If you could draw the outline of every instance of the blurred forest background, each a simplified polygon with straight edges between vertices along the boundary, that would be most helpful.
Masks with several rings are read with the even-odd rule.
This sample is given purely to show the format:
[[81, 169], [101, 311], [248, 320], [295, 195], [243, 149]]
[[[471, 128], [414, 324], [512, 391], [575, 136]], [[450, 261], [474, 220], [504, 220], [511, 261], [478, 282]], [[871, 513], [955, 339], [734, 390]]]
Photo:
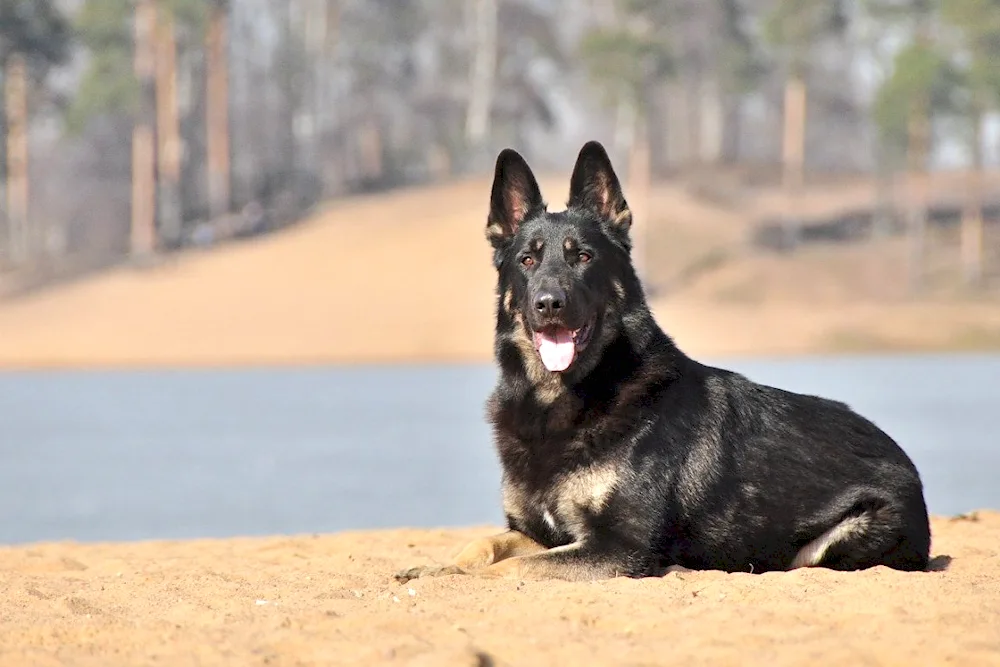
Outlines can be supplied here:
[[[295, 222], [320, 200], [489, 173], [498, 150], [513, 145], [539, 170], [567, 170], [583, 141], [605, 137], [637, 208], [654, 207], [656, 184], [670, 182], [707, 205], [750, 216], [743, 243], [759, 252], [792, 253], [811, 243], [872, 244], [895, 238], [904, 269], [891, 280], [908, 294], [933, 289], [937, 261], [950, 288], [986, 292], [997, 282], [1000, 146], [1000, 0], [42, 0], [0, 0], [0, 53], [3, 75], [2, 217], [0, 221], [0, 282], [23, 287], [45, 284], [124, 261], [273, 230]], [[723, 262], [724, 251], [709, 248], [670, 277], [678, 281]], [[671, 216], [662, 206], [648, 225]], [[752, 193], [771, 207], [745, 204]]]

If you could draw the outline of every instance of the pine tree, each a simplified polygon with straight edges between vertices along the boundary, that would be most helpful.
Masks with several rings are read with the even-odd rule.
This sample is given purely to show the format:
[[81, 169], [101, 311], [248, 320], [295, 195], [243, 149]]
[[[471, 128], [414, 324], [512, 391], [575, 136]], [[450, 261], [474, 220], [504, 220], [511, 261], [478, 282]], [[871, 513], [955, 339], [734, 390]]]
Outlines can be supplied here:
[[778, 48], [785, 68], [785, 89], [783, 151], [783, 184], [790, 194], [800, 190], [804, 180], [807, 97], [807, 79], [814, 46], [827, 36], [844, 32], [847, 24], [847, 11], [843, 0], [778, 0], [766, 20], [765, 30], [768, 41]]
[[229, 105], [228, 24], [228, 3], [224, 0], [215, 0], [211, 3], [206, 36], [207, 104], [207, 133], [209, 209], [212, 216], [221, 216], [230, 210], [231, 202], [230, 130]]
[[674, 71], [670, 45], [662, 29], [662, 23], [652, 21], [647, 13], [658, 4], [640, 0], [625, 3], [616, 14], [584, 36], [580, 44], [580, 52], [591, 79], [600, 92], [606, 105], [617, 110], [620, 118], [626, 119], [629, 128], [627, 180], [634, 220], [632, 231], [633, 241], [633, 260], [640, 279], [646, 279], [645, 253], [646, 249], [647, 211], [651, 174], [649, 138], [649, 108], [648, 91]]
[[984, 171], [982, 127], [986, 113], [992, 109], [996, 109], [1000, 100], [1000, 71], [996, 65], [1000, 60], [1000, 2], [993, 0], [945, 0], [941, 6], [943, 22], [958, 30], [957, 51], [962, 55], [961, 72], [964, 95], [963, 114], [969, 125], [969, 144], [972, 160], [972, 169], [962, 226], [962, 274], [967, 285], [974, 286], [980, 282], [983, 274], [983, 207]]
[[49, 67], [65, 62], [68, 57], [72, 37], [69, 23], [52, 0], [0, 0], [0, 62], [4, 77], [4, 136], [6, 147], [6, 161], [4, 173], [6, 181], [6, 206], [8, 255], [12, 264], [19, 265], [29, 260], [34, 239], [30, 225], [29, 210], [28, 149], [28, 125], [30, 121], [27, 96], [32, 82], [43, 79]]
[[896, 54], [891, 74], [882, 84], [876, 97], [873, 113], [881, 138], [891, 155], [905, 155], [909, 182], [908, 228], [910, 239], [909, 273], [911, 290], [918, 291], [922, 288], [925, 247], [929, 156], [931, 151], [932, 125], [934, 116], [949, 107], [954, 86], [953, 72], [932, 36], [934, 26], [938, 20], [938, 0], [866, 0], [869, 13], [885, 25], [902, 28], [911, 38]]

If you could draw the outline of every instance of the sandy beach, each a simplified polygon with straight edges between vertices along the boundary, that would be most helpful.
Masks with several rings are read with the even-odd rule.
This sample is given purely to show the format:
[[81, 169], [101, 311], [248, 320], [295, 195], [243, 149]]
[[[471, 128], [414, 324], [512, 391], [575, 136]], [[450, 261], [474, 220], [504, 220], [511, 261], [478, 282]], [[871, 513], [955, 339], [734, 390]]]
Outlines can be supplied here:
[[320, 536], [88, 545], [57, 543], [0, 549], [0, 588], [6, 592], [0, 618], [0, 665], [87, 665], [609, 665], [1000, 665], [1000, 512], [984, 512], [958, 517], [933, 519], [933, 572], [901, 573], [882, 568], [848, 574], [816, 569], [759, 575], [700, 572], [639, 580], [621, 579], [584, 583], [553, 581], [482, 580], [458, 576], [414, 580], [400, 586], [391, 575], [403, 566], [444, 561], [470, 539], [494, 530], [489, 527], [461, 530], [401, 530]]

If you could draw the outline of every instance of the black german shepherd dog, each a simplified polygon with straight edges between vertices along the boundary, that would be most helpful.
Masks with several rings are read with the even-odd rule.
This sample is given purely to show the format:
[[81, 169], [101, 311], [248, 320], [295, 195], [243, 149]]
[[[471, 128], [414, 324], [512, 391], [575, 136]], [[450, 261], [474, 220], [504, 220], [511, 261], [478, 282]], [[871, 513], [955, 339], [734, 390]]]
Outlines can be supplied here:
[[395, 575], [401, 582], [420, 576], [462, 573], [480, 575], [576, 579], [653, 576], [689, 568], [761, 573], [813, 565], [847, 571], [881, 565], [902, 570], [925, 570], [929, 564], [930, 529], [921, 480], [912, 461], [888, 435], [843, 403], [757, 384], [739, 374], [701, 364], [685, 355], [654, 321], [630, 261], [631, 214], [605, 149], [592, 141], [581, 149], [572, 175], [567, 211], [549, 213], [531, 169], [519, 154], [507, 148], [498, 156], [487, 228], [499, 277], [495, 351], [501, 374], [487, 407], [502, 465], [502, 496], [508, 531], [469, 544], [450, 566], [412, 568]]

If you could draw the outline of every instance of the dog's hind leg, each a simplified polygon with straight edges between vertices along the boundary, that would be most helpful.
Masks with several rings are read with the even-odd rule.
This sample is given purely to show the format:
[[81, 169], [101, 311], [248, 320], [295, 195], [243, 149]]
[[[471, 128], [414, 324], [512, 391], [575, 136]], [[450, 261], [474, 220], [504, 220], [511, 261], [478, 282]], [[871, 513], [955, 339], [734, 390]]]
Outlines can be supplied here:
[[423, 576], [438, 576], [450, 574], [468, 574], [487, 567], [506, 559], [522, 557], [545, 552], [547, 549], [519, 531], [510, 530], [498, 534], [478, 539], [466, 545], [456, 557], [451, 565], [441, 566], [420, 566], [406, 569], [396, 574], [395, 578], [402, 583]]
[[906, 516], [887, 504], [860, 510], [842, 517], [838, 522], [801, 548], [794, 558], [788, 569], [817, 566], [837, 570], [857, 570], [883, 565], [896, 569], [913, 571], [926, 569], [929, 557], [927, 531], [916, 524], [908, 525]]

